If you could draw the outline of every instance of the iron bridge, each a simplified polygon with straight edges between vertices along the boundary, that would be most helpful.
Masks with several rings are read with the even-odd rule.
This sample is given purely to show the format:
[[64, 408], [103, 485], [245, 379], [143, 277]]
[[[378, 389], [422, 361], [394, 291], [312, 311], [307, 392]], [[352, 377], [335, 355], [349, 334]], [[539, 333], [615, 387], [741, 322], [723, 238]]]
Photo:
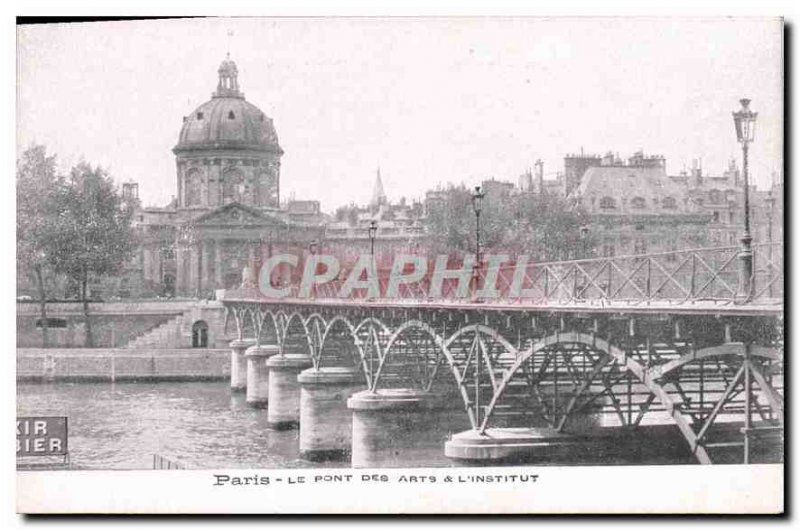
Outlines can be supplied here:
[[448, 393], [461, 401], [472, 428], [481, 434], [492, 428], [546, 426], [561, 432], [579, 432], [589, 424], [631, 429], [648, 424], [674, 424], [699, 463], [750, 461], [755, 447], [763, 443], [782, 444], [784, 417], [783, 249], [781, 245], [754, 246], [753, 274], [743, 293], [737, 266], [738, 248], [728, 247], [657, 254], [531, 264], [525, 269], [524, 297], [510, 298], [510, 271], [477, 270], [469, 291], [474, 295], [490, 278], [501, 294], [490, 300], [456, 298], [454, 286], [444, 286], [441, 298], [429, 299], [426, 279], [405, 288], [393, 299], [367, 298], [362, 291], [345, 300], [337, 296], [342, 279], [317, 287], [310, 298], [267, 299], [252, 287], [225, 293], [226, 323], [235, 323], [240, 338], [255, 338], [260, 344], [278, 344], [283, 352], [309, 354], [315, 368], [339, 366], [358, 367], [366, 390], [402, 388]]

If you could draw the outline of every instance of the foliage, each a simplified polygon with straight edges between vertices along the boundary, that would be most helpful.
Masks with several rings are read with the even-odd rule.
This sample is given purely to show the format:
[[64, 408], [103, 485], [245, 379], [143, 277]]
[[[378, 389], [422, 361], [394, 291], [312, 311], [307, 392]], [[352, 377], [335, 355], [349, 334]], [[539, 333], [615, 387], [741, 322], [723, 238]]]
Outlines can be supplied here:
[[102, 276], [118, 273], [135, 248], [135, 241], [131, 227], [132, 209], [122, 200], [108, 174], [101, 168], [93, 168], [84, 161], [71, 170], [69, 180], [58, 197], [57, 207], [59, 218], [58, 228], [53, 234], [51, 245], [53, 252], [55, 269], [73, 279], [81, 282], [92, 276]]
[[54, 207], [59, 220], [51, 232], [48, 245], [50, 260], [55, 270], [65, 275], [80, 288], [80, 297], [83, 302], [87, 328], [87, 346], [91, 346], [91, 329], [89, 324], [87, 288], [91, 279], [119, 273], [137, 245], [131, 226], [133, 208], [121, 198], [108, 174], [101, 167], [94, 168], [83, 162], [72, 168], [66, 184], [58, 190]]
[[16, 180], [17, 194], [17, 235], [16, 242], [18, 267], [23, 274], [33, 274], [36, 268], [45, 268], [48, 264], [50, 235], [57, 225], [58, 217], [54, 204], [64, 184], [64, 179], [56, 173], [56, 156], [48, 156], [45, 147], [40, 145], [33, 145], [24, 151], [17, 163], [17, 176]]
[[54, 280], [51, 262], [53, 255], [49, 246], [49, 242], [58, 222], [57, 210], [54, 206], [57, 197], [64, 185], [63, 178], [56, 173], [56, 156], [48, 156], [45, 147], [40, 145], [33, 145], [24, 151], [17, 163], [16, 185], [17, 189], [16, 201], [17, 226], [16, 243], [18, 276], [27, 276], [36, 286], [39, 300], [43, 346], [47, 347], [48, 335], [46, 304], [48, 293], [48, 284]]
[[[566, 198], [544, 193], [524, 193], [516, 191], [492, 190], [486, 193], [481, 210], [481, 239], [482, 253], [506, 253], [512, 256], [526, 254], [536, 261], [571, 259], [582, 257], [584, 244], [590, 249], [591, 241], [582, 240], [581, 227], [588, 222], [588, 216], [579, 208], [575, 208]], [[446, 191], [444, 200], [429, 209], [426, 220], [427, 228], [432, 239], [433, 251], [438, 253], [456, 250], [474, 253], [476, 242], [476, 218], [472, 203], [471, 190], [462, 185], [449, 187]]]

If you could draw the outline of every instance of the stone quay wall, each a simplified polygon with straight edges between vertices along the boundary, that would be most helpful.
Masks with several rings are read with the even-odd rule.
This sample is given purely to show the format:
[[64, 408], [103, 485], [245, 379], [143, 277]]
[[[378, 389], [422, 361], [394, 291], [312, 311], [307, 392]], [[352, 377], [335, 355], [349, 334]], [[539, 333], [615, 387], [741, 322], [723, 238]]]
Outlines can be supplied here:
[[225, 380], [230, 377], [230, 349], [198, 349], [142, 350], [95, 348], [91, 349], [17, 348], [17, 382], [72, 382], [159, 381], [186, 381]]

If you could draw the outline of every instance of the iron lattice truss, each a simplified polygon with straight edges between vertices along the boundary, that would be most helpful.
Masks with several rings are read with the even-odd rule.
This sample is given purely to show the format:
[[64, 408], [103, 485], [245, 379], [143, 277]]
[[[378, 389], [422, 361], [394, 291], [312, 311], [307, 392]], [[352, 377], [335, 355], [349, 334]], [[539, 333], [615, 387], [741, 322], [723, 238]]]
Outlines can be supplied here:
[[322, 304], [312, 301], [226, 300], [227, 320], [235, 324], [240, 337], [254, 337], [261, 343], [279, 344], [283, 353], [308, 353], [315, 368], [338, 366], [355, 368], [363, 375], [364, 389], [410, 388], [461, 401], [472, 428], [481, 433], [496, 427], [547, 426], [559, 432], [587, 432], [599, 425], [634, 428], [653, 418], [675, 424], [699, 463], [713, 463], [718, 455], [741, 448], [747, 462], [753, 442], [778, 437], [781, 444], [784, 420], [782, 312], [738, 311], [727, 314], [713, 313], [653, 312], [571, 311], [452, 306], [405, 308], [382, 304]]

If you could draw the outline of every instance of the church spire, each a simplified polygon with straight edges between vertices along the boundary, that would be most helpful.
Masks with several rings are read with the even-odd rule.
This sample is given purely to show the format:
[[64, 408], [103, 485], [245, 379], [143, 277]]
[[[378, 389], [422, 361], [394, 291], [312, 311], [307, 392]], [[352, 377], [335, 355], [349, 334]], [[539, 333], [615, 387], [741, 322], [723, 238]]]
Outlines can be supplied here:
[[218, 73], [219, 79], [217, 89], [212, 97], [243, 97], [243, 94], [239, 91], [238, 78], [238, 70], [235, 62], [230, 59], [230, 53], [228, 52], [225, 60], [223, 60], [218, 69]]
[[372, 198], [369, 204], [373, 207], [379, 207], [387, 203], [387, 198], [383, 186], [380, 172], [380, 168], [378, 166], [377, 170], [376, 179], [374, 184]]

